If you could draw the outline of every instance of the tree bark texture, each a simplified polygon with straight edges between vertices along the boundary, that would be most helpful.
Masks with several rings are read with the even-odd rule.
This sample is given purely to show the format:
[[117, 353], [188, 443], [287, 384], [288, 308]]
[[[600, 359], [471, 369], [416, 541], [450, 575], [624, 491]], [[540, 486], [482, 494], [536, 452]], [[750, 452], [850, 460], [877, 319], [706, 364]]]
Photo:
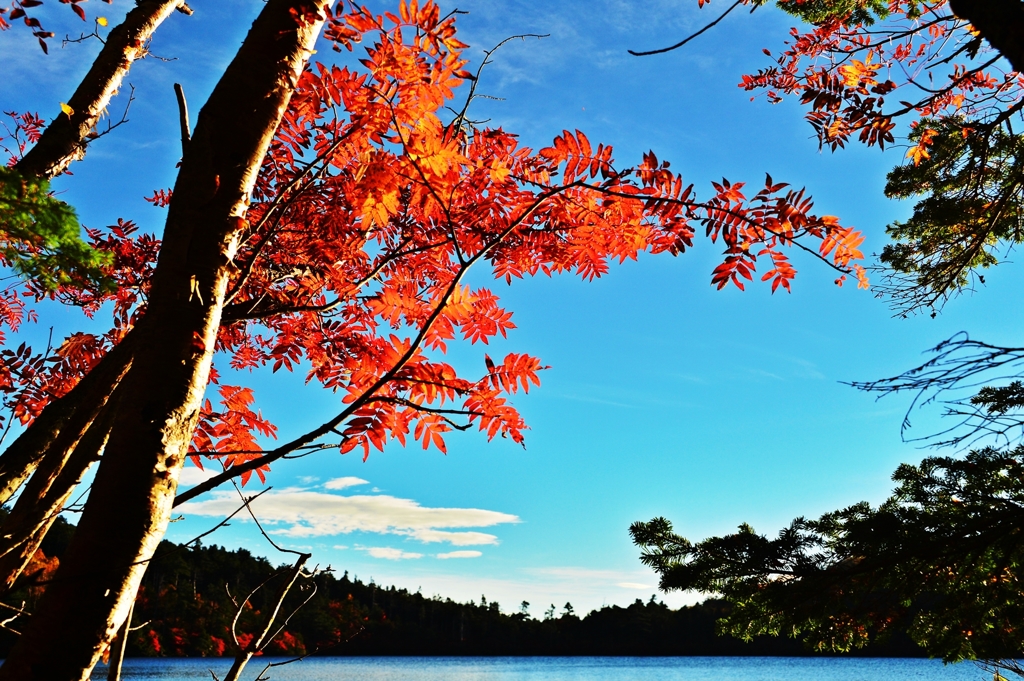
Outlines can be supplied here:
[[28, 564], [71, 495], [91, 465], [98, 460], [108, 437], [115, 407], [113, 403], [107, 405], [73, 449], [48, 453], [18, 498], [10, 514], [0, 530], [0, 595], [9, 592]]
[[174, 188], [147, 311], [138, 329], [140, 346], [121, 385], [118, 407], [90, 495], [73, 539], [54, 578], [42, 596], [27, 628], [0, 670], [0, 681], [83, 681], [126, 618], [147, 565], [166, 529], [179, 473], [191, 439], [207, 384], [225, 293], [250, 194], [263, 159], [323, 23], [322, 0], [268, 0], [239, 51], [201, 111]]
[[1024, 4], [1019, 0], [950, 0], [949, 5], [956, 16], [970, 22], [990, 45], [1001, 53], [1011, 64], [1015, 71], [1024, 73]]
[[84, 157], [89, 134], [93, 131], [135, 60], [145, 54], [145, 46], [161, 23], [175, 10], [185, 6], [183, 0], [142, 0], [127, 15], [123, 22], [110, 31], [105, 44], [85, 77], [67, 103], [73, 109], [71, 114], [60, 113], [44, 131], [37, 143], [15, 167], [21, 174], [50, 178], [60, 174], [74, 161]]
[[126, 647], [128, 637], [132, 629], [131, 624], [134, 603], [133, 603], [123, 624], [119, 630], [117, 635], [111, 645], [107, 681], [121, 681], [121, 674]]

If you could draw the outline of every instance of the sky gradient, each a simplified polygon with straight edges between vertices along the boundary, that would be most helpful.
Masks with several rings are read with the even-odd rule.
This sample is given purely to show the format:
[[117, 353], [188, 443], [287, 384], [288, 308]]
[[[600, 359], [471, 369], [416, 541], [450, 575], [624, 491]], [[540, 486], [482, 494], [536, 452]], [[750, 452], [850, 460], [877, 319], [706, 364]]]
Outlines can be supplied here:
[[[927, 453], [899, 438], [908, 399], [876, 400], [841, 383], [893, 375], [923, 361], [923, 351], [960, 330], [993, 343], [1012, 344], [1023, 329], [1015, 304], [1024, 273], [1010, 264], [986, 274], [986, 288], [951, 302], [940, 316], [898, 319], [870, 292], [833, 286], [834, 271], [797, 254], [794, 292], [771, 295], [766, 285], [716, 291], [709, 284], [721, 247], [701, 240], [681, 257], [641, 257], [590, 283], [569, 276], [490, 284], [514, 315], [515, 331], [487, 348], [454, 343], [450, 356], [455, 365], [483, 368], [483, 353], [527, 352], [547, 363], [540, 387], [514, 399], [530, 426], [525, 449], [469, 431], [449, 438], [449, 454], [392, 446], [366, 460], [330, 452], [274, 465], [268, 483], [274, 487], [253, 506], [282, 545], [313, 550], [315, 562], [380, 582], [462, 600], [486, 598], [510, 612], [529, 600], [534, 617], [569, 600], [578, 612], [653, 595], [656, 580], [639, 562], [626, 532], [631, 522], [665, 514], [691, 540], [731, 531], [742, 521], [773, 534], [798, 515], [812, 516], [863, 500], [879, 502], [890, 489], [889, 475], [900, 462], [916, 462]], [[477, 101], [472, 116], [518, 134], [529, 147], [545, 146], [564, 129], [582, 129], [593, 142], [613, 144], [619, 165], [631, 164], [650, 148], [709, 196], [711, 179], [762, 183], [765, 175], [809, 189], [819, 213], [832, 214], [866, 232], [865, 253], [878, 253], [885, 243], [884, 225], [907, 215], [910, 206], [883, 197], [885, 174], [906, 151], [852, 148], [835, 154], [820, 151], [796, 101], [773, 106], [735, 87], [741, 76], [767, 64], [761, 48], [779, 49], [793, 20], [770, 8], [734, 15], [680, 51], [639, 60], [626, 52], [674, 43], [715, 16], [716, 4], [701, 10], [689, 0], [559, 2], [463, 0], [457, 26], [473, 60], [511, 34], [547, 34], [504, 45], [484, 74], [479, 91], [500, 99]], [[129, 218], [159, 235], [164, 214], [141, 198], [172, 184], [180, 150], [172, 82], [183, 83], [194, 116], [262, 4], [237, 0], [193, 0], [194, 16], [174, 15], [158, 32], [151, 51], [169, 61], [148, 59], [134, 67], [128, 79], [136, 89], [128, 123], [103, 139], [55, 186], [91, 227]], [[0, 52], [8, 71], [0, 88], [2, 108], [54, 116], [90, 63], [97, 44], [69, 45], [44, 57], [24, 30], [0, 35]], [[338, 397], [304, 384], [302, 375], [263, 372], [238, 379], [254, 387], [259, 405], [285, 440], [334, 415]], [[215, 524], [238, 505], [233, 489], [190, 502], [167, 536], [185, 541]], [[234, 521], [208, 540], [278, 559], [250, 522]], [[78, 313], [51, 308], [29, 338], [80, 328]], [[87, 27], [55, 0], [46, 4], [44, 25], [61, 35]], [[129, 0], [87, 4], [84, 9], [115, 24], [131, 6]], [[913, 435], [935, 428], [939, 409], [912, 413]], [[695, 601], [695, 594], [660, 597], [673, 605]], [[182, 482], [195, 484], [202, 473], [189, 466]], [[390, 3], [372, 2], [374, 11], [395, 9]], [[316, 57], [334, 58], [326, 45]]]

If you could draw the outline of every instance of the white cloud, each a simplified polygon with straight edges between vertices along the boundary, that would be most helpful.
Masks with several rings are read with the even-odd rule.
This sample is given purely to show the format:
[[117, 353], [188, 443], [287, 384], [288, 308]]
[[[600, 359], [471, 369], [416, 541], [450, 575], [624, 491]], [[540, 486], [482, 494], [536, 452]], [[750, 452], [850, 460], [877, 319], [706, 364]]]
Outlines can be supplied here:
[[645, 590], [656, 588], [650, 585], [641, 583], [631, 582], [620, 582], [616, 584], [616, 585], [622, 588], [630, 589]]
[[331, 548], [338, 550], [345, 550], [349, 548], [347, 545], [335, 545]]
[[353, 486], [368, 484], [368, 481], [354, 476], [347, 476], [329, 480], [322, 486], [329, 490], [338, 490]]
[[438, 554], [437, 553], [436, 558], [441, 559], [451, 559], [474, 558], [479, 557], [483, 554], [479, 551], [473, 550], [461, 550]]
[[371, 547], [363, 549], [372, 557], [390, 560], [415, 559], [422, 558], [424, 554], [412, 552], [407, 552], [400, 549], [388, 547]]
[[192, 487], [211, 478], [220, 472], [209, 467], [203, 470], [189, 463], [184, 466], [179, 474], [178, 485], [181, 487]]
[[457, 546], [488, 545], [498, 543], [496, 535], [479, 532], [453, 532], [431, 529], [415, 530], [411, 535], [418, 540], [425, 543], [447, 542]]
[[[496, 535], [475, 531], [451, 531], [463, 528], [477, 528], [520, 522], [517, 516], [501, 512], [470, 508], [432, 508], [421, 506], [417, 501], [385, 495], [357, 495], [349, 496], [293, 488], [266, 493], [252, 502], [253, 510], [265, 525], [278, 525], [272, 533], [293, 537], [329, 536], [361, 532], [398, 535], [429, 543], [445, 542], [457, 546], [489, 545], [498, 543]], [[214, 492], [211, 499], [181, 505], [181, 513], [203, 516], [226, 516], [237, 508], [237, 496], [232, 492]]]
[[317, 476], [299, 476], [299, 481], [303, 484], [308, 485], [317, 482], [320, 478]]

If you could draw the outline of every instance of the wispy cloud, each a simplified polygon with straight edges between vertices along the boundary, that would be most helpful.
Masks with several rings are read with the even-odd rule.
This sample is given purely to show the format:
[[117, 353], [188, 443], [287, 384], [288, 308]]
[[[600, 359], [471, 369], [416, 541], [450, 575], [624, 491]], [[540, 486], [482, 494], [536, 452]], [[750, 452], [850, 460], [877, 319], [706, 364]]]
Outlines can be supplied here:
[[483, 554], [479, 551], [473, 550], [461, 550], [438, 554], [437, 553], [436, 558], [444, 560], [449, 559], [459, 559], [480, 557]]
[[615, 585], [623, 588], [630, 589], [645, 590], [649, 590], [657, 587], [647, 584], [639, 583], [635, 582], [620, 582]]
[[554, 567], [528, 568], [525, 571], [547, 576], [570, 580], [612, 581], [626, 577], [621, 571], [611, 570], [604, 570], [567, 566], [552, 566]]
[[[417, 501], [386, 495], [356, 495], [350, 496], [292, 488], [267, 493], [252, 502], [253, 510], [263, 523], [277, 527], [270, 532], [291, 537], [331, 536], [360, 532], [405, 536], [426, 543], [447, 543], [457, 546], [485, 545], [496, 544], [498, 540], [495, 535], [477, 531], [457, 531], [463, 528], [478, 528], [520, 522], [515, 515], [490, 510], [470, 508], [433, 508], [421, 506]], [[238, 507], [237, 496], [232, 492], [217, 492], [208, 500], [184, 504], [180, 509], [182, 513], [203, 516], [226, 516]]]
[[420, 530], [415, 533], [415, 538], [425, 543], [442, 542], [447, 542], [457, 546], [480, 545], [484, 545], [497, 544], [497, 537], [491, 534], [479, 532], [453, 532], [438, 530]]
[[368, 484], [368, 481], [354, 476], [347, 476], [345, 477], [335, 478], [328, 481], [322, 486], [329, 490], [338, 490], [354, 486]]

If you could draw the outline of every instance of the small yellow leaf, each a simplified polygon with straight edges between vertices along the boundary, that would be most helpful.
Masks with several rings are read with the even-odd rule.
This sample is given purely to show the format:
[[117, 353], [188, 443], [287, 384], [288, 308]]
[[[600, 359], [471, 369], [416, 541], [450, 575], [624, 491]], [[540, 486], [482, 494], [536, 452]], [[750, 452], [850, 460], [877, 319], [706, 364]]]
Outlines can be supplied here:
[[63, 113], [70, 117], [74, 114], [74, 110], [67, 104], [61, 101], [60, 106]]
[[95, 20], [97, 24], [104, 27], [108, 25], [108, 20], [104, 17], [99, 17]]

